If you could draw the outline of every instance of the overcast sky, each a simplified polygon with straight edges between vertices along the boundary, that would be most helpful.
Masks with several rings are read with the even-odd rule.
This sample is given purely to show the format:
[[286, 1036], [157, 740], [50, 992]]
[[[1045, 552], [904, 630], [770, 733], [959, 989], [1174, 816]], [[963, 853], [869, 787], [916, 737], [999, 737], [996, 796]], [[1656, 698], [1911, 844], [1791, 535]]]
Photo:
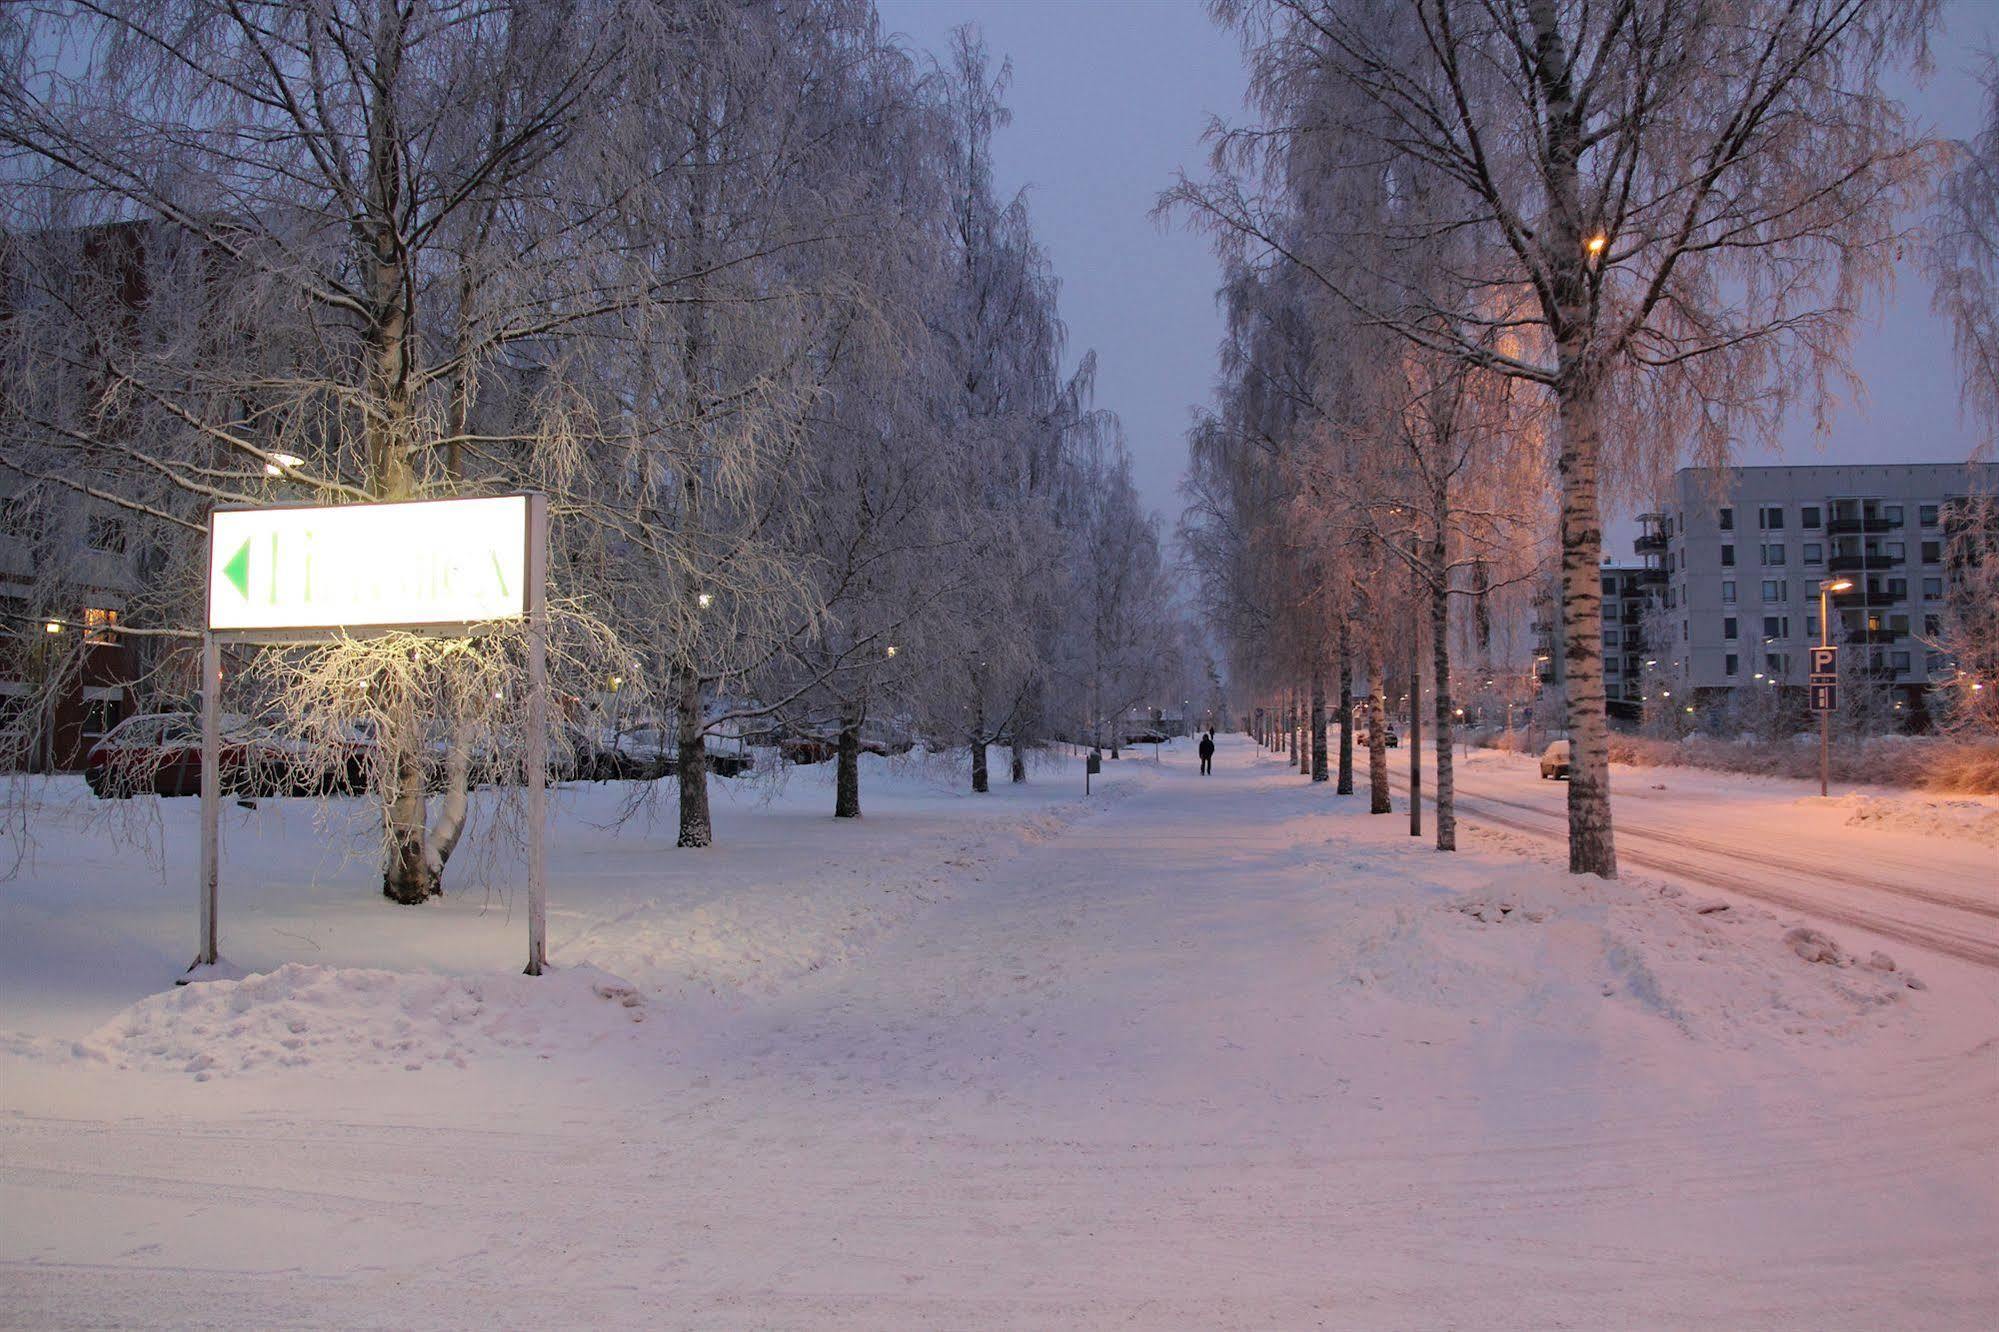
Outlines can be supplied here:
[[[1211, 116], [1240, 118], [1244, 82], [1237, 43], [1208, 20], [1201, 0], [877, 0], [885, 25], [918, 47], [940, 52], [952, 27], [976, 22], [996, 55], [1011, 60], [1013, 125], [1001, 134], [995, 154], [1002, 187], [1027, 189], [1036, 229], [1062, 282], [1061, 310], [1069, 329], [1071, 358], [1092, 347], [1099, 353], [1098, 403], [1122, 417], [1144, 498], [1171, 526], [1182, 506], [1175, 491], [1185, 463], [1185, 430], [1194, 407], [1209, 402], [1221, 325], [1213, 297], [1218, 272], [1204, 239], [1177, 226], [1161, 228], [1148, 217], [1155, 199], [1179, 168], [1197, 174], [1205, 164], [1201, 135]], [[1911, 270], [1862, 332], [1855, 359], [1869, 390], [1866, 403], [1844, 407], [1824, 440], [1801, 422], [1778, 457], [1746, 455], [1741, 461], [1949, 461], [1967, 456], [1973, 432], [1960, 420], [1948, 332], [1928, 314], [1928, 289]], [[1975, 131], [1980, 107], [1969, 72], [1976, 51], [1999, 44], [1999, 1], [1954, 0], [1935, 48], [1937, 70], [1923, 87], [1906, 78], [1897, 84], [1938, 133], [1961, 138]]]

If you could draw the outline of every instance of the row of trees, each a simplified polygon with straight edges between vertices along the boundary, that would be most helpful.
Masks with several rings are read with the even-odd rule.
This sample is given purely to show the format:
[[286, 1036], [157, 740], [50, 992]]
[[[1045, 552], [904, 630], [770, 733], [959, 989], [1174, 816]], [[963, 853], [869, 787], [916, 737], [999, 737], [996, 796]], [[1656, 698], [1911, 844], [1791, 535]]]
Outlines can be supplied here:
[[[187, 636], [200, 623], [205, 513], [217, 503], [354, 502], [535, 490], [551, 498], [551, 672], [574, 728], [609, 694], [622, 714], [661, 717], [677, 745], [679, 843], [710, 843], [705, 738], [769, 724], [838, 737], [837, 814], [856, 816], [862, 729], [880, 717], [969, 752], [974, 790], [988, 789], [987, 749], [1004, 743], [1017, 781], [1033, 744], [1087, 731], [1178, 669], [1155, 523], [1138, 504], [1116, 419], [1092, 405], [1092, 358], [1067, 375], [1055, 283], [1021, 200], [1001, 193], [991, 171], [1007, 76], [966, 31], [938, 65], [886, 41], [869, 0], [107, 0], [10, 6], [0, 22], [0, 143], [7, 189], [0, 463], [13, 510], [118, 526], [117, 550], [132, 573], [118, 631], [157, 696], [190, 688]], [[406, 903], [437, 893], [482, 763], [520, 754], [522, 643], [499, 634], [446, 644], [407, 636], [253, 654], [232, 663], [232, 688], [332, 763], [358, 723], [373, 732], [384, 835], [384, 892]], [[43, 526], [30, 615], [58, 613], [106, 575]]]
[[[1330, 643], [1369, 681], [1376, 737], [1388, 660], [1424, 626], [1395, 624], [1398, 606], [1424, 605], [1436, 684], [1440, 845], [1449, 845], [1449, 728], [1459, 706], [1448, 653], [1453, 599], [1469, 606], [1472, 641], [1486, 635], [1491, 596], [1529, 573], [1541, 541], [1559, 551], [1572, 871], [1614, 876], [1598, 574], [1604, 495], [1675, 457], [1722, 465], [1742, 442], [1771, 438], [1791, 412], [1822, 410], [1831, 387], [1848, 387], [1845, 350], [1863, 295], [1889, 274], [1911, 205], [1933, 159], [1879, 83], [1884, 71], [1923, 56], [1936, 5], [1915, 0], [1215, 0], [1211, 8], [1243, 41], [1257, 123], [1216, 127], [1212, 173], [1180, 183], [1163, 202], [1211, 231], [1233, 274], [1220, 412], [1195, 433], [1190, 547], [1244, 681], [1314, 681]], [[1386, 808], [1385, 778], [1377, 765], [1376, 808]]]

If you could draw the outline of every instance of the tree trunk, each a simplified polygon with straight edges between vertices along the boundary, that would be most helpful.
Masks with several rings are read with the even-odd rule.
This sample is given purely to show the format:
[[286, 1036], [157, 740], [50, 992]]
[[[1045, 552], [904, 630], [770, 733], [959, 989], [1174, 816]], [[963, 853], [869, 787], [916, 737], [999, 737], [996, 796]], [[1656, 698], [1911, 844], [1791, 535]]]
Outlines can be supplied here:
[[683, 847], [706, 847], [712, 844], [712, 831], [708, 796], [705, 744], [702, 732], [700, 677], [685, 667], [674, 670], [676, 685], [677, 737], [676, 763], [679, 813], [678, 846]]
[[1555, 380], [1561, 507], [1564, 653], [1567, 716], [1571, 754], [1568, 793], [1571, 873], [1616, 877], [1608, 766], [1608, 737], [1601, 655], [1600, 520], [1599, 491], [1602, 368], [1591, 348], [1589, 258], [1584, 246], [1579, 160], [1583, 146], [1581, 118], [1571, 81], [1574, 62], [1553, 0], [1532, 0], [1527, 13], [1535, 34], [1534, 76], [1545, 104], [1549, 285], [1556, 312], [1554, 336], [1559, 371]]
[[1392, 812], [1386, 754], [1385, 722], [1386, 718], [1383, 671], [1378, 658], [1373, 658], [1367, 663], [1370, 680], [1368, 738], [1371, 795], [1370, 814], [1386, 814]]
[[1448, 629], [1449, 598], [1447, 552], [1441, 539], [1431, 546], [1432, 589], [1430, 610], [1433, 683], [1435, 692], [1435, 782], [1436, 848], [1442, 851], [1455, 851], [1454, 776], [1452, 747], [1454, 719]]
[[972, 788], [974, 793], [989, 793], [989, 778], [987, 752], [988, 741], [986, 733], [982, 691], [974, 712], [974, 730], [971, 738]]
[[1011, 745], [1010, 755], [1010, 781], [1016, 784], [1026, 783], [1027, 775], [1023, 747], [1017, 730]]
[[1296, 686], [1287, 689], [1285, 708], [1285, 739], [1287, 763], [1295, 765], [1298, 752]]
[[1337, 794], [1354, 794], [1354, 760], [1352, 727], [1353, 693], [1353, 666], [1349, 622], [1342, 617], [1339, 632], [1339, 741]]
[[1410, 833], [1411, 837], [1421, 837], [1423, 830], [1422, 808], [1421, 691], [1421, 616], [1416, 609], [1422, 599], [1417, 594], [1416, 579], [1412, 568], [1410, 632], [1408, 663], [1408, 755], [1409, 759]]
[[472, 730], [470, 714], [462, 714], [454, 724], [446, 752], [444, 789], [437, 818], [427, 835], [426, 862], [432, 878], [434, 892], [441, 892], [442, 874], [462, 835], [469, 814], [469, 782]]
[[421, 904], [437, 891], [437, 882], [431, 874], [425, 852], [426, 830], [426, 799], [422, 755], [413, 747], [398, 755], [393, 764], [393, 788], [382, 793], [388, 825], [388, 857], [384, 868], [382, 892], [392, 900], [403, 905]]
[[861, 716], [858, 707], [843, 703], [836, 759], [836, 793], [834, 818], [857, 818], [861, 816], [859, 793], [858, 758], [860, 752], [859, 735]]
[[1311, 675], [1310, 749], [1311, 759], [1311, 779], [1315, 784], [1329, 781], [1328, 758], [1326, 739], [1325, 693], [1323, 668], [1315, 658]]

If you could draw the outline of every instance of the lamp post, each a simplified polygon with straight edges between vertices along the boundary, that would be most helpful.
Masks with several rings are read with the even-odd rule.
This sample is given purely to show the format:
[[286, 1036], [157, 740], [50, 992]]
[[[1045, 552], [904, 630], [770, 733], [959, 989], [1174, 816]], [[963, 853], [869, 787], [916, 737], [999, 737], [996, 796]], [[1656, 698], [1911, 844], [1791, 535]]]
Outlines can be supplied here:
[[[1854, 586], [1850, 579], [1840, 578], [1823, 580], [1819, 583], [1821, 648], [1831, 648], [1829, 609], [1829, 597], [1831, 593], [1849, 590]], [[1830, 713], [1829, 709], [1820, 709], [1820, 766], [1822, 799], [1829, 794], [1829, 733]]]

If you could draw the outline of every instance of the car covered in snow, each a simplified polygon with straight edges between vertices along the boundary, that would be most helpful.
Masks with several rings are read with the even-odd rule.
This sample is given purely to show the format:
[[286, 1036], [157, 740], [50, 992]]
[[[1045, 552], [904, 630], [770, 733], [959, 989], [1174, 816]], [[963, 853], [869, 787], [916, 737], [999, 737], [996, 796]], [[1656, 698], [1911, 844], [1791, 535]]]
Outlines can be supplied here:
[[1567, 779], [1570, 775], [1570, 742], [1564, 738], [1551, 742], [1540, 757], [1540, 776], [1547, 780]]

